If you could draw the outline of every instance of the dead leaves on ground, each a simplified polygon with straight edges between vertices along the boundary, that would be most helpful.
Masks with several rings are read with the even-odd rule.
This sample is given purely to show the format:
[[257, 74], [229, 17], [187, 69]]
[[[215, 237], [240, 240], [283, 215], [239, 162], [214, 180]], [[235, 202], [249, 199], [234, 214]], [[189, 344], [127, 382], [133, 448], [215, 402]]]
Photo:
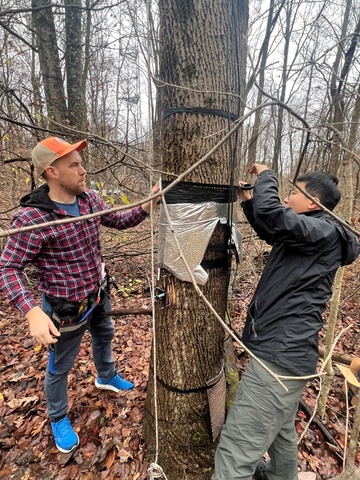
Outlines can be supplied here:
[[[94, 383], [96, 372], [92, 361], [89, 335], [85, 334], [75, 367], [69, 376], [69, 394], [70, 418], [80, 438], [80, 444], [73, 454], [60, 454], [54, 444], [47, 416], [43, 390], [44, 374], [47, 363], [47, 348], [36, 346], [29, 336], [26, 322], [16, 310], [8, 305], [3, 296], [0, 297], [0, 479], [27, 480], [86, 480], [101, 479], [142, 480], [147, 478], [148, 463], [144, 457], [146, 449], [142, 439], [142, 430], [152, 334], [151, 320], [150, 316], [114, 317], [117, 332], [114, 341], [114, 356], [120, 373], [135, 384], [135, 390], [117, 394], [96, 389]], [[326, 442], [317, 428], [312, 425], [299, 449], [299, 469], [317, 472], [319, 480], [325, 480], [333, 477], [341, 471], [341, 461], [333, 447]], [[147, 280], [144, 274], [142, 284], [128, 280], [140, 277], [138, 266], [141, 258], [137, 258], [136, 267], [131, 260], [112, 263], [110, 271], [128, 287], [127, 295], [113, 291], [113, 308], [151, 308]], [[345, 445], [345, 400], [343, 392], [341, 375], [336, 375], [328, 403], [328, 413], [325, 423], [341, 446]], [[352, 325], [337, 347], [338, 351], [359, 355], [359, 311], [357, 301], [350, 296], [342, 303], [341, 326]], [[229, 305], [234, 327], [240, 332], [245, 319], [247, 307], [257, 280], [254, 276], [244, 276], [236, 290]], [[314, 408], [318, 387], [316, 382], [311, 382], [302, 397], [310, 408]], [[300, 411], [296, 425], [299, 435], [308, 419]], [[351, 292], [357, 275], [353, 272], [347, 276], [347, 291]], [[241, 349], [237, 348], [239, 372], [243, 370], [244, 360]]]
[[120, 373], [135, 384], [135, 390], [118, 394], [99, 390], [94, 386], [95, 371], [91, 356], [90, 337], [85, 334], [76, 364], [69, 376], [69, 394], [70, 418], [80, 438], [80, 446], [71, 454], [62, 454], [55, 448], [47, 415], [43, 389], [44, 375], [47, 362], [47, 349], [35, 345], [28, 335], [26, 321], [1, 298], [0, 363], [1, 378], [0, 395], [0, 479], [54, 479], [59, 480], [120, 478], [124, 480], [141, 480], [147, 477], [147, 464], [144, 458], [144, 447], [141, 435], [141, 430], [144, 417], [144, 406], [149, 364], [151, 337], [151, 319], [147, 316], [135, 318], [129, 317], [116, 318], [116, 335], [114, 339], [114, 355]]

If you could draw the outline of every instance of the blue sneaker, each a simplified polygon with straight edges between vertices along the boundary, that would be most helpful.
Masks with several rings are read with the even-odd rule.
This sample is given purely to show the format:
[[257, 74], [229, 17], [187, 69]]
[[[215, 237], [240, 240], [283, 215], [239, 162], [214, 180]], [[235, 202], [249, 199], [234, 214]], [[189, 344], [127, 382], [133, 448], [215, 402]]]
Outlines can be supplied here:
[[69, 453], [75, 449], [79, 444], [79, 437], [73, 429], [70, 422], [69, 418], [67, 416], [57, 422], [51, 422], [51, 425], [53, 433], [56, 446], [62, 453]]
[[134, 387], [133, 383], [127, 381], [123, 379], [120, 375], [121, 374], [116, 374], [115, 376], [106, 381], [102, 380], [101, 378], [97, 378], [95, 382], [95, 386], [100, 389], [109, 390], [110, 390], [117, 393], [121, 390], [132, 390]]

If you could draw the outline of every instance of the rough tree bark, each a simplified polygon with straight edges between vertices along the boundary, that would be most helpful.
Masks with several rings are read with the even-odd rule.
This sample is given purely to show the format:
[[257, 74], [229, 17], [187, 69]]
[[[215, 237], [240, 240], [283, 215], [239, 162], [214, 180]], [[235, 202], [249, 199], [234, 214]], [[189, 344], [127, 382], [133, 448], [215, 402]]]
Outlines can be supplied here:
[[33, 21], [36, 34], [37, 45], [41, 71], [42, 75], [47, 107], [47, 114], [49, 118], [60, 124], [64, 123], [67, 117], [67, 108], [64, 91], [58, 48], [56, 40], [56, 33], [51, 4], [51, 0], [32, 0], [32, 8], [46, 6], [50, 7], [33, 11]]
[[[155, 440], [153, 364], [151, 364], [147, 398], [144, 431], [150, 462], [158, 454], [158, 463], [172, 480], [189, 479], [209, 479], [212, 470], [215, 446], [212, 440], [207, 391], [184, 393], [169, 390], [169, 386], [182, 390], [196, 389], [203, 386], [220, 372], [224, 355], [224, 333], [221, 326], [195, 292], [193, 285], [179, 280], [162, 268], [159, 285], [166, 291], [166, 302], [156, 304], [157, 381], [157, 403], [159, 435], [158, 453]], [[165, 83], [160, 89], [160, 112], [172, 107], [198, 107], [215, 109], [232, 114], [242, 114], [243, 106], [238, 97], [231, 97], [219, 92], [231, 92], [244, 98], [245, 68], [245, 44], [248, 10], [247, 1], [207, 0], [160, 0], [160, 80]], [[229, 126], [228, 118], [215, 115], [177, 112], [162, 120], [163, 170], [178, 175], [198, 160], [214, 146], [227, 131]], [[227, 143], [203, 165], [188, 176], [186, 180], [200, 183], [230, 185], [231, 152], [235, 142], [234, 138], [232, 144]], [[220, 316], [225, 318], [228, 280], [227, 268], [208, 269], [209, 278], [202, 290]], [[218, 225], [209, 244], [227, 244], [229, 231], [227, 227]], [[205, 258], [223, 258], [224, 252], [206, 251]]]
[[[62, 71], [54, 19], [50, 0], [32, 0], [32, 7], [36, 8], [33, 12], [33, 20], [41, 72], [45, 94], [48, 124], [51, 120], [57, 123], [56, 129], [66, 131], [67, 125], [83, 130], [85, 118], [85, 84], [87, 69], [83, 70], [83, 55], [82, 22], [82, 0], [65, 0], [65, 67]], [[65, 97], [65, 83], [67, 95]], [[48, 8], [37, 8], [47, 6]]]
[[83, 67], [82, 48], [83, 41], [82, 30], [82, 0], [65, 0], [65, 24], [66, 34], [65, 59], [67, 78], [66, 82], [68, 103], [68, 117], [70, 124], [82, 130], [85, 118], [85, 91], [82, 80]]

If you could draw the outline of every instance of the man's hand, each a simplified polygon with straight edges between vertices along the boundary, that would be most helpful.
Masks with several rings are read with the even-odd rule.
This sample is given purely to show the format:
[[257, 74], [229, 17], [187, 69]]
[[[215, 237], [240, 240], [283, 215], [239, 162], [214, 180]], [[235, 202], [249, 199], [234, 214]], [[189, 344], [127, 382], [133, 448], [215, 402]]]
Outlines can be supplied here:
[[267, 166], [263, 164], [259, 164], [255, 163], [256, 164], [253, 164], [249, 171], [250, 174], [254, 174], [258, 175], [264, 171], [264, 170], [268, 170], [268, 168]]
[[240, 180], [239, 183], [238, 197], [240, 200], [241, 201], [246, 201], [251, 199], [252, 197], [252, 196], [249, 190], [244, 190], [241, 188], [243, 184], [244, 185], [248, 183]]
[[55, 344], [58, 340], [53, 337], [58, 337], [61, 335], [49, 317], [40, 307], [34, 307], [25, 315], [29, 323], [29, 327], [30, 333], [39, 344], [44, 345]]
[[[161, 199], [161, 196], [157, 196], [159, 197], [155, 197], [152, 201], [149, 201], [143, 204], [142, 207], [145, 212], [149, 214], [151, 210], [151, 203], [154, 209]], [[151, 196], [155, 195], [156, 194], [160, 191], [160, 185], [158, 181], [153, 188], [151, 192]]]
[[[250, 190], [242, 190], [244, 189], [240, 188], [248, 182], [240, 181], [239, 182], [239, 187], [238, 196], [241, 201], [245, 201], [249, 200], [253, 197], [252, 196], [249, 191]], [[264, 171], [264, 170], [268, 170], [267, 166], [263, 164], [258, 164], [256, 163], [252, 165], [253, 166], [249, 169], [249, 173], [258, 175]]]

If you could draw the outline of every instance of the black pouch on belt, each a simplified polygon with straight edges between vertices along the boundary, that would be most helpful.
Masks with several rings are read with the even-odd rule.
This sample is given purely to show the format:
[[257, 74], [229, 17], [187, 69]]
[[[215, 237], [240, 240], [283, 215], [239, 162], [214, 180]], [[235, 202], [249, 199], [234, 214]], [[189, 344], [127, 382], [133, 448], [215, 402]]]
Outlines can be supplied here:
[[90, 307], [88, 298], [83, 301], [85, 302], [72, 302], [62, 301], [48, 297], [46, 297], [47, 302], [51, 305], [52, 309], [51, 318], [61, 334], [59, 341], [65, 341], [70, 338], [84, 333], [88, 329], [90, 316], [84, 318], [87, 311]]

